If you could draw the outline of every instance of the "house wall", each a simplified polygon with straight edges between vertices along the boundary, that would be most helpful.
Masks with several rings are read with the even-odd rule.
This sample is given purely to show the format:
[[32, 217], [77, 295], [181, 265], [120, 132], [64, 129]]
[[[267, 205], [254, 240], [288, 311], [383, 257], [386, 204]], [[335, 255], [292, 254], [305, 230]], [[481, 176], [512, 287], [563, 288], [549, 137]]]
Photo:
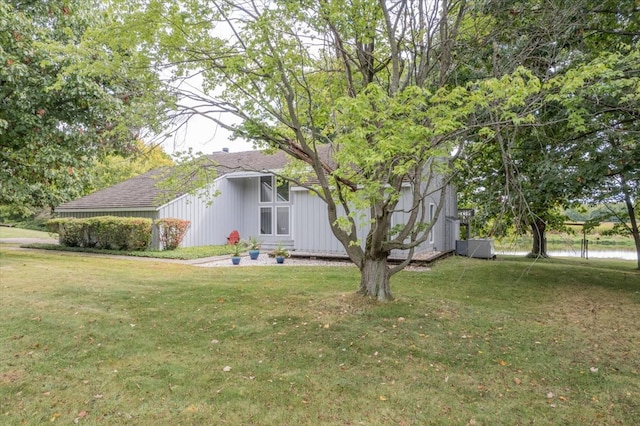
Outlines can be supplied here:
[[332, 232], [328, 221], [326, 204], [319, 197], [307, 190], [296, 190], [292, 192], [294, 208], [293, 207], [292, 223], [294, 246], [295, 250], [303, 252], [320, 252], [340, 254], [345, 254], [344, 246], [336, 239]]
[[[243, 199], [243, 192], [239, 181], [220, 178], [213, 183], [213, 191], [219, 191], [219, 195], [210, 200], [205, 197], [199, 197], [195, 195], [185, 195], [162, 206], [159, 211], [159, 218], [178, 218], [191, 221], [191, 225], [181, 245], [183, 247], [226, 244], [227, 238], [231, 232], [242, 228], [244, 218]], [[212, 201], [209, 206], [207, 201]]]
[[[293, 214], [294, 248], [302, 252], [321, 252], [339, 254], [346, 254], [343, 246], [332, 233], [327, 216], [326, 204], [318, 197], [306, 190], [298, 190], [293, 192], [295, 209]], [[444, 204], [435, 225], [432, 230], [433, 234], [433, 242], [427, 240], [416, 248], [415, 252], [436, 250], [441, 251], [453, 250], [459, 235], [457, 217], [457, 198], [455, 190], [452, 186], [448, 186], [445, 190]], [[392, 219], [392, 225], [407, 223], [412, 203], [412, 195], [409, 187], [404, 190], [397, 207], [398, 211]], [[427, 211], [424, 218], [429, 219], [429, 204], [436, 206], [440, 200], [440, 190], [429, 196], [426, 205]], [[369, 230], [369, 225], [364, 225], [358, 228], [358, 235], [362, 241]], [[402, 257], [406, 255], [399, 250], [393, 250], [392, 256]]]

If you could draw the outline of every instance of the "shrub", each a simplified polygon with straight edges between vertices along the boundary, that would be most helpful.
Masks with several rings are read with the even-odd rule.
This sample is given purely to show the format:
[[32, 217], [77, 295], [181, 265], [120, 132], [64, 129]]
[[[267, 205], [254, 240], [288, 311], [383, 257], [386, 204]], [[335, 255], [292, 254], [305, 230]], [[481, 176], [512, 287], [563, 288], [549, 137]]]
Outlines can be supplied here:
[[63, 218], [53, 219], [47, 222], [48, 230], [59, 233], [59, 241], [61, 245], [72, 247], [100, 248], [118, 250], [146, 250], [151, 242], [151, 219], [107, 216], [81, 219], [73, 218]]
[[173, 218], [164, 218], [155, 222], [158, 232], [158, 237], [162, 248], [166, 250], [175, 250], [181, 243], [190, 225], [190, 221]]
[[58, 218], [47, 221], [47, 228], [50, 232], [57, 233], [59, 237], [59, 243], [64, 246], [71, 247], [82, 247], [85, 233], [85, 225], [82, 219], [70, 218]]

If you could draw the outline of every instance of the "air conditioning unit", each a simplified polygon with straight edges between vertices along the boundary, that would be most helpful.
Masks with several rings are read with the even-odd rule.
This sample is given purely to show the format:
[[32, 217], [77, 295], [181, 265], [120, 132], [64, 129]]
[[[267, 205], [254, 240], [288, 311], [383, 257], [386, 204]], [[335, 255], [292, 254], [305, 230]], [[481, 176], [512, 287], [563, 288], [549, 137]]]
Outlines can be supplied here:
[[494, 259], [496, 256], [495, 251], [494, 244], [492, 239], [472, 239], [467, 241], [466, 254], [468, 257], [486, 259]]

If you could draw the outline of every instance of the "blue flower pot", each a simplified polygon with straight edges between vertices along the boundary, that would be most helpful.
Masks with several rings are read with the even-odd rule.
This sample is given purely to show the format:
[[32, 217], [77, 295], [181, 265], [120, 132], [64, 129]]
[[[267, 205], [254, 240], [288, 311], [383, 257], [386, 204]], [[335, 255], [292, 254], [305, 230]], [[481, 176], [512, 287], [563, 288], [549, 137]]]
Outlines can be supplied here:
[[234, 256], [231, 258], [233, 266], [234, 265], [239, 265], [241, 260], [241, 257], [237, 256]]
[[249, 250], [249, 255], [251, 260], [257, 260], [259, 256], [260, 251], [258, 250]]
[[279, 264], [283, 264], [285, 259], [285, 257], [281, 256], [276, 256], [276, 262]]

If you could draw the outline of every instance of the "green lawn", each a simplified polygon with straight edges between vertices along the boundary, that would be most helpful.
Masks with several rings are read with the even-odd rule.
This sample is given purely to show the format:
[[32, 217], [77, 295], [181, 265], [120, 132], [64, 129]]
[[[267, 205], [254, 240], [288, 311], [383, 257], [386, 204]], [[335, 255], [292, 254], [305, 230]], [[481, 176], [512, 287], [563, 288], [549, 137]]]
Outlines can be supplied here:
[[187, 247], [180, 247], [174, 250], [155, 250], [133, 251], [112, 250], [80, 247], [67, 247], [56, 244], [38, 243], [32, 243], [30, 244], [23, 244], [22, 247], [29, 248], [43, 249], [57, 251], [76, 252], [80, 252], [111, 255], [121, 256], [154, 258], [165, 259], [174, 259], [189, 260], [233, 254], [233, 246], [226, 245]]
[[0, 319], [0, 415], [2, 424], [193, 424], [328, 425], [519, 424], [640, 424], [640, 277], [632, 262], [558, 259], [539, 261], [511, 258], [488, 261], [455, 257], [439, 262], [428, 271], [399, 273], [392, 283], [397, 300], [380, 306], [353, 295], [359, 278], [355, 268], [302, 267], [202, 268], [169, 263], [87, 257], [51, 252], [19, 251], [0, 247]]
[[[108, 250], [88, 248], [68, 247], [64, 247], [57, 244], [37, 243], [24, 244], [25, 247], [38, 248], [43, 249], [60, 251], [83, 252], [116, 255], [159, 258], [191, 260], [214, 256], [227, 255], [233, 253], [233, 247], [226, 245], [190, 247], [185, 248], [181, 247], [175, 250], [158, 251], [153, 250], [126, 252], [114, 250]], [[13, 227], [0, 227], [0, 238], [57, 238], [57, 235], [49, 233]]]
[[0, 238], [52, 238], [52, 235], [56, 238], [58, 237], [51, 233], [32, 230], [13, 227], [0, 226]]

